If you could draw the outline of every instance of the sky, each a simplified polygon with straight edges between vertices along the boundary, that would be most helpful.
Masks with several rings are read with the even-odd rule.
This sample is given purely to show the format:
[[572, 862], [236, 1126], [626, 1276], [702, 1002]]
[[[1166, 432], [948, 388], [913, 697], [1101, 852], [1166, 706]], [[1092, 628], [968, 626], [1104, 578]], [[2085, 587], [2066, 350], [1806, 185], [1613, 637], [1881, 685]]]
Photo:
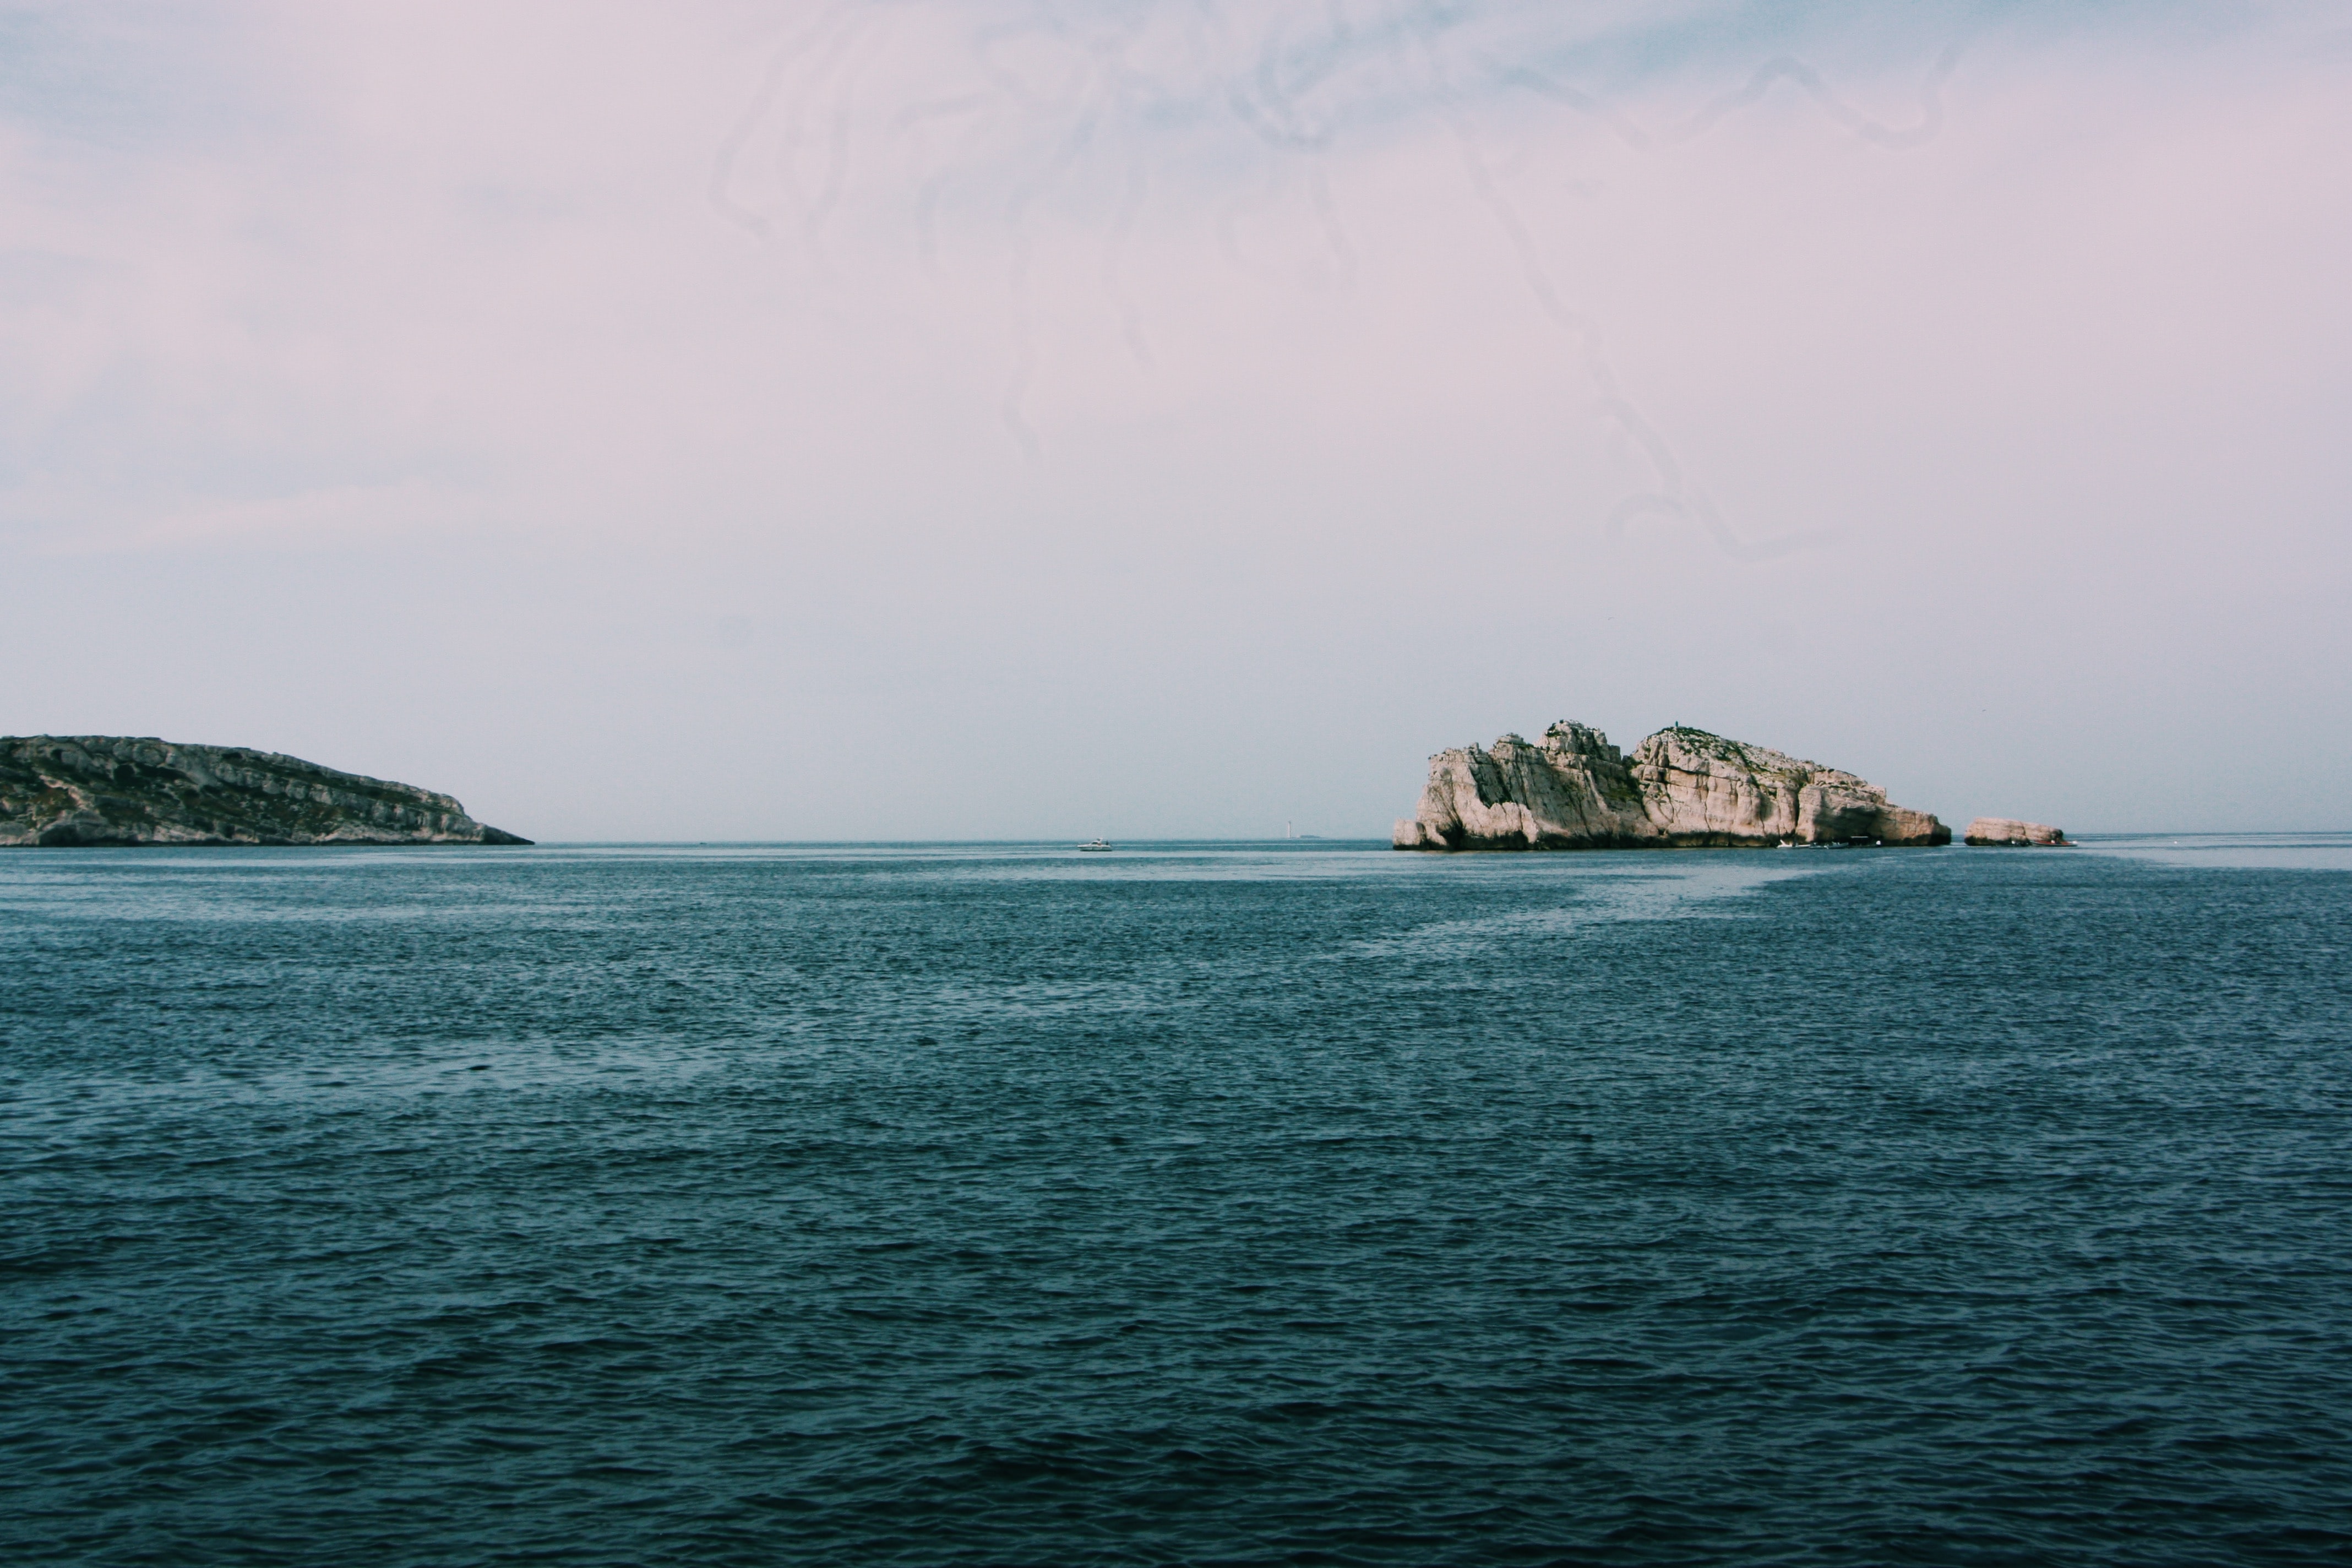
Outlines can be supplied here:
[[130, 733], [268, 749], [454, 793], [483, 821], [548, 840], [1378, 837], [1412, 810], [1433, 752], [1575, 718], [1624, 744], [1682, 721], [1854, 771], [1953, 824], [1996, 813], [2093, 832], [2352, 826], [2352, 4], [1829, 5], [1466, 0], [981, 0], [644, 5], [0, 4], [0, 733]]

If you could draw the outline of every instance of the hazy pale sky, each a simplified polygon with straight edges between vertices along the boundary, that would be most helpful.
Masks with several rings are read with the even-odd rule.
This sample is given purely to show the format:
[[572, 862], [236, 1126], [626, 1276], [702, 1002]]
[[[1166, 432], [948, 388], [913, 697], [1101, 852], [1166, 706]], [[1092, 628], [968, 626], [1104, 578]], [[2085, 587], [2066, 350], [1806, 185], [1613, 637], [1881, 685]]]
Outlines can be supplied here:
[[0, 732], [126, 732], [261, 747], [453, 792], [484, 820], [537, 837], [867, 837], [1386, 835], [1439, 748], [1578, 718], [1624, 743], [1677, 720], [1853, 769], [1952, 822], [1991, 812], [2099, 829], [2352, 827], [2352, 5], [1869, 5], [1095, 0], [652, 6], [565, 5], [15, 5], [0, 8]]

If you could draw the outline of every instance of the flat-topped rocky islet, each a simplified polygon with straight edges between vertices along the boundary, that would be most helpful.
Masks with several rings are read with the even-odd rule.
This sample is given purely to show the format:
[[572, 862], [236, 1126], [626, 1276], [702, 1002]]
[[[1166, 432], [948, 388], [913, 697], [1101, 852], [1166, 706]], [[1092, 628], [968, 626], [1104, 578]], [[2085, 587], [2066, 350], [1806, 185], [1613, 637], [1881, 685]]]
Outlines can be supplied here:
[[454, 797], [412, 785], [341, 772], [279, 753], [132, 737], [0, 737], [0, 847], [451, 844], [525, 845], [531, 841], [477, 822]]
[[2053, 826], [2014, 819], [1985, 816], [1972, 820], [1966, 830], [1963, 841], [1970, 847], [2071, 847], [2072, 841], [2067, 839], [2061, 829]]
[[1504, 850], [1842, 845], [1927, 846], [1949, 844], [1952, 832], [1933, 815], [1892, 805], [1884, 790], [1852, 773], [1688, 727], [1675, 726], [1650, 735], [1628, 758], [1599, 731], [1563, 721], [1549, 727], [1538, 743], [1507, 733], [1487, 749], [1474, 745], [1444, 751], [1431, 758], [1429, 779], [1413, 816], [1396, 823], [1391, 844], [1402, 850]]

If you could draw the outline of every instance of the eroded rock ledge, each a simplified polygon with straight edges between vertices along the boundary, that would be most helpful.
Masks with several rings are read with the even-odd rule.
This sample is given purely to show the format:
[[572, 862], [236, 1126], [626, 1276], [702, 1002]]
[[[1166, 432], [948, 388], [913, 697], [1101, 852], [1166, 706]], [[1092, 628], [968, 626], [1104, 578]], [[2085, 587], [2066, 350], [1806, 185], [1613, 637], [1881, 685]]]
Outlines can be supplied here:
[[1539, 743], [1507, 734], [1487, 750], [1474, 745], [1443, 752], [1431, 759], [1430, 777], [1413, 817], [1397, 822], [1391, 844], [1402, 849], [1468, 850], [1730, 847], [1832, 844], [1944, 845], [1952, 834], [1935, 816], [1891, 805], [1885, 792], [1856, 775], [1690, 728], [1675, 726], [1649, 736], [1628, 759], [1597, 730], [1564, 721], [1548, 728]]
[[454, 797], [410, 785], [344, 773], [286, 755], [242, 749], [166, 742], [151, 737], [0, 737], [0, 846], [437, 844], [523, 845], [530, 841], [473, 820]]

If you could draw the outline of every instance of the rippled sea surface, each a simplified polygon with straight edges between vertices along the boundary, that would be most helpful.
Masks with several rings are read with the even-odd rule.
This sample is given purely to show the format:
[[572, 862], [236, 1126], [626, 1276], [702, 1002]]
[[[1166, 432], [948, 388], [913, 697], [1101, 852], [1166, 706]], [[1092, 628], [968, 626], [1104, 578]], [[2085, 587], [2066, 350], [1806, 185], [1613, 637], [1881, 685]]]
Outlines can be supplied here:
[[2143, 840], [2063, 850], [1769, 851], [1416, 858], [1356, 846], [976, 847], [9, 852], [0, 856], [0, 1561], [52, 1563], [2159, 1563], [2352, 1561], [2352, 838]]

